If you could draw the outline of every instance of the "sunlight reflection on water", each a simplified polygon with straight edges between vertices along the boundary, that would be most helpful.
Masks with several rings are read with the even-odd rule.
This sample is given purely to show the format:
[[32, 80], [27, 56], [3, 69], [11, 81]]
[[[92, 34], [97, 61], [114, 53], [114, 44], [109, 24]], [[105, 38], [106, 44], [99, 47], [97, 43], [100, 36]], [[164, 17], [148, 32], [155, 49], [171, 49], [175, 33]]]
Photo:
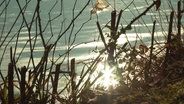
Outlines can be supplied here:
[[98, 79], [97, 79], [92, 87], [95, 88], [101, 88], [101, 87], [105, 89], [103, 90], [109, 90], [109, 88], [115, 88], [118, 84], [117, 78], [115, 74], [114, 75], [115, 71], [115, 66], [110, 66], [107, 62], [107, 58], [106, 60], [107, 56], [105, 54], [102, 61], [101, 59], [101, 62], [99, 62], [96, 68], [91, 77], [91, 81], [92, 81], [96, 80], [94, 79], [98, 77]]
[[[102, 11], [98, 11], [96, 16], [96, 14], [91, 16], [90, 13], [92, 7], [91, 3], [77, 20], [75, 24], [74, 30], [72, 36], [77, 33], [79, 29], [86, 20], [91, 19], [76, 36], [77, 37], [74, 45], [78, 44], [84, 41], [88, 42], [89, 41], [98, 40], [99, 36], [98, 30], [96, 26], [96, 21], [99, 21], [103, 27], [110, 19], [110, 13], [113, 9], [112, 5]], [[151, 37], [150, 31], [152, 28], [152, 20], [154, 16], [157, 20], [161, 13], [165, 13], [167, 17], [171, 10], [162, 10], [158, 14], [154, 9], [152, 12], [148, 12], [143, 18], [140, 23], [136, 22], [132, 27], [134, 28], [126, 34], [122, 34], [118, 40], [117, 44], [122, 45], [129, 40], [133, 44], [137, 39], [137, 35], [135, 32], [142, 34], [138, 34], [145, 44], [150, 45], [150, 35]], [[64, 6], [63, 17], [59, 18], [52, 22], [53, 34], [53, 38], [49, 28], [46, 28], [44, 34], [44, 38], [47, 40], [51, 39], [50, 43], [53, 43], [57, 38], [60, 33], [61, 28], [66, 29], [72, 18], [72, 11], [74, 3], [73, 0], [64, 0], [65, 5]], [[98, 54], [92, 51], [97, 47], [100, 49], [104, 48], [103, 42], [99, 41], [95, 41], [85, 44], [81, 44], [77, 46], [71, 51], [70, 55], [70, 59], [75, 58], [79, 61], [91, 58], [95, 58]], [[103, 62], [101, 62], [98, 66], [96, 71], [93, 76], [95, 78], [101, 73], [102, 75], [94, 86], [103, 85], [107, 91], [110, 85], [111, 86], [115, 87], [117, 83], [116, 78], [113, 74], [114, 68], [112, 68]], [[16, 37], [12, 41], [13, 36], [17, 31], [22, 20], [22, 18], [20, 18], [10, 34], [10, 36], [6, 39], [5, 43], [1, 48], [0, 53], [0, 57], [3, 55], [3, 50], [7, 44], [9, 44], [4, 56], [3, 62], [0, 67], [4, 76], [8, 75], [7, 74], [8, 65], [10, 57], [9, 54], [10, 54], [9, 50], [10, 46], [14, 47], [16, 42]], [[137, 7], [130, 7], [130, 9], [126, 9], [123, 13], [122, 21], [120, 26], [125, 26], [142, 11], [146, 9], [148, 5], [141, 0], [135, 0]], [[12, 0], [11, 4], [12, 8], [9, 8], [8, 12], [5, 33], [1, 35], [3, 40], [6, 36], [16, 17], [18, 8]], [[42, 0], [41, 11], [41, 15], [42, 19], [43, 27], [46, 25], [49, 20], [48, 12], [49, 12], [51, 7], [53, 6], [54, 2], [49, 0]], [[67, 51], [67, 44], [68, 40], [64, 40], [69, 37], [71, 30], [58, 42], [58, 46], [56, 49], [54, 58], [57, 59], [57, 57]], [[20, 36], [18, 40], [18, 47], [16, 51], [16, 59], [22, 50], [22, 46], [29, 40], [28, 36], [28, 32], [25, 27], [19, 32]], [[17, 67], [21, 67], [27, 64], [30, 58], [30, 49], [28, 44], [23, 51], [23, 53], [17, 63]], [[41, 44], [41, 38], [37, 37], [38, 40], [35, 47], [34, 52], [35, 57], [34, 58], [35, 63], [39, 62], [43, 54], [43, 48]], [[25, 12], [27, 21], [30, 21], [33, 14], [34, 6], [35, 1], [31, 1], [31, 7], [29, 4], [27, 11]], [[83, 0], [83, 2], [77, 4], [74, 13], [75, 16], [82, 8], [87, 0]], [[116, 0], [117, 4], [116, 6], [117, 10], [126, 8], [126, 5], [121, 2]], [[58, 15], [60, 11], [58, 12], [60, 5], [56, 5], [58, 6], [53, 10], [51, 14], [51, 18]], [[163, 20], [163, 27], [167, 29], [166, 23], [168, 22], [165, 16], [162, 16]], [[5, 15], [0, 15], [0, 25], [3, 25]], [[36, 33], [33, 25], [31, 33], [33, 39]], [[167, 35], [161, 32], [157, 32], [157, 35], [160, 36]], [[161, 31], [160, 24], [157, 24], [157, 31]], [[158, 37], [159, 41], [164, 41], [164, 37]], [[114, 4], [112, 0], [107, 0], [110, 4]], [[105, 28], [102, 32], [109, 32], [109, 30]], [[124, 0], [128, 5], [131, 0]], [[60, 84], [63, 84], [65, 80], [61, 80]], [[133, 15], [130, 10], [137, 13]], [[63, 26], [60, 24], [65, 20]], [[138, 30], [134, 31], [135, 27]], [[77, 70], [81, 69], [79, 66]], [[152, 0], [148, 1], [152, 3]], [[106, 40], [108, 43], [108, 38]], [[76, 71], [79, 72], [81, 71]]]

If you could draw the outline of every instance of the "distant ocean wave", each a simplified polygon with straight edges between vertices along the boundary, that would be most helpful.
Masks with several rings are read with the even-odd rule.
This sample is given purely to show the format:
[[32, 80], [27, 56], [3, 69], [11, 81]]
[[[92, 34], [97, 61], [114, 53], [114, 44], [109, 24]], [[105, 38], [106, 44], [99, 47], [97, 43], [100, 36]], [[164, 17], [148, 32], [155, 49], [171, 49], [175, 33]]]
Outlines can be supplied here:
[[[57, 47], [55, 51], [55, 58], [59, 57], [62, 54], [66, 52], [68, 47], [76, 36], [76, 40], [74, 42], [70, 47], [77, 45], [70, 53], [70, 58], [76, 58], [76, 60], [80, 60], [85, 59], [91, 57], [96, 54], [91, 51], [97, 47], [101, 48], [105, 47], [99, 38], [99, 33], [96, 24], [98, 20], [106, 37], [105, 33], [109, 33], [109, 29], [104, 27], [110, 20], [110, 14], [113, 9], [117, 9], [117, 13], [119, 13], [120, 9], [124, 10], [122, 15], [121, 22], [119, 27], [125, 27], [129, 23], [144, 10], [153, 2], [150, 0], [148, 3], [141, 0], [134, 0], [134, 4], [131, 4], [129, 8], [125, 8], [132, 2], [129, 0], [116, 0], [116, 5], [114, 5], [113, 0], [106, 0], [110, 7], [104, 9], [96, 14], [90, 14], [90, 12], [93, 8], [92, 2], [87, 7], [74, 22], [74, 27], [71, 27], [62, 37], [58, 42]], [[31, 37], [33, 43], [36, 36], [35, 48], [34, 50], [35, 58], [34, 56], [35, 62], [39, 62], [39, 60], [42, 56], [43, 52], [43, 48], [41, 40], [38, 29], [36, 34], [35, 20], [30, 32], [28, 32], [25, 23], [19, 32], [18, 31], [22, 22], [22, 16], [19, 17], [12, 30], [11, 29], [20, 10], [18, 9], [16, 1], [11, 1], [8, 9], [4, 31], [1, 38], [1, 43], [7, 35], [9, 35], [4, 42], [1, 48], [0, 57], [2, 56], [3, 52], [5, 53], [2, 63], [0, 67], [1, 70], [6, 70], [9, 62], [9, 57], [10, 53], [9, 50], [12, 45], [14, 50], [15, 43], [18, 42], [16, 52], [17, 57], [23, 50], [23, 52], [20, 56], [19, 64], [20, 68], [28, 62], [30, 53], [29, 40], [28, 34], [30, 33]], [[84, 6], [87, 0], [82, 0], [77, 2], [74, 9], [74, 0], [63, 0], [64, 5], [57, 3], [55, 8], [51, 9], [57, 1], [43, 0], [41, 2], [41, 8], [40, 12], [42, 25], [43, 33], [44, 38], [48, 44], [53, 44], [57, 39], [65, 30], [72, 21], [72, 20], [81, 10]], [[132, 30], [128, 30], [126, 34], [122, 34], [118, 40], [117, 44], [124, 44], [127, 40], [126, 38], [128, 37], [128, 41], [134, 43], [138, 37], [135, 36], [139, 35], [141, 39], [147, 43], [150, 39], [149, 37], [152, 29], [153, 23], [153, 19], [163, 23], [156, 23], [156, 30], [158, 36], [165, 35], [162, 30], [159, 26], [163, 25], [163, 28], [166, 32], [168, 29], [167, 24], [168, 22], [166, 16], [169, 16], [171, 9], [169, 9], [167, 1], [163, 1], [163, 6], [158, 13], [154, 8], [149, 12], [144, 15], [140, 20], [132, 24]], [[29, 25], [33, 16], [35, 8], [35, 1], [30, 1], [24, 15]], [[0, 26], [4, 25], [5, 13], [0, 16]], [[163, 20], [159, 21], [159, 17], [161, 13], [166, 13], [162, 16]], [[8, 44], [6, 51], [4, 52], [5, 46]], [[68, 39], [71, 34], [70, 44]], [[79, 44], [82, 42], [90, 42], [85, 44], [85, 43]], [[93, 0], [93, 4], [95, 4], [96, 0]], [[161, 42], [163, 38], [159, 37]], [[20, 36], [17, 38], [17, 34]], [[23, 48], [24, 45], [26, 45], [24, 49]], [[58, 15], [60, 16], [55, 19]], [[25, 2], [20, 2], [23, 4]], [[9, 29], [11, 31], [9, 34]], [[106, 40], [108, 43], [108, 38]]]

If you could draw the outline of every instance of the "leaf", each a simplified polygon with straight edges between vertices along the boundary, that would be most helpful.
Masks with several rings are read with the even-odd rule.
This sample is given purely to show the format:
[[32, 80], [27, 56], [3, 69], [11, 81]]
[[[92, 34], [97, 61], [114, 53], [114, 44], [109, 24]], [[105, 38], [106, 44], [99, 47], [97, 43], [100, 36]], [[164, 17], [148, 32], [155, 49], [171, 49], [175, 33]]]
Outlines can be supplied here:
[[121, 34], [125, 34], [126, 33], [126, 29], [122, 27], [120, 30], [120, 32]]
[[156, 10], [160, 10], [159, 9], [161, 5], [161, 0], [156, 0]]
[[3, 90], [2, 88], [3, 92], [2, 90], [4, 99], [6, 99], [8, 94], [8, 87], [7, 89], [8, 84], [6, 80], [5, 82]]
[[128, 25], [126, 28], [126, 30], [131, 30], [132, 29], [131, 25]]
[[89, 90], [91, 86], [91, 84], [89, 80], [88, 79], [85, 83], [85, 85], [84, 89], [85, 89]]
[[144, 53], [148, 52], [148, 50], [149, 50], [147, 46], [145, 45], [140, 44], [139, 46], [139, 50], [141, 54], [146, 54]]

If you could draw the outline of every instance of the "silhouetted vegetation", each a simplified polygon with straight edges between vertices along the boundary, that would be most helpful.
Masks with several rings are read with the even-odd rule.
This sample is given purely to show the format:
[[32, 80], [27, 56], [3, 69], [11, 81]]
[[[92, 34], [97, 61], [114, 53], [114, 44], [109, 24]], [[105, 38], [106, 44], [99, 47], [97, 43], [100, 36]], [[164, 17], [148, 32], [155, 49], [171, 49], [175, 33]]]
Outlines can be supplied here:
[[[53, 104], [57, 103], [66, 104], [180, 104], [184, 103], [184, 56], [183, 52], [184, 50], [183, 41], [184, 29], [182, 21], [182, 17], [184, 10], [182, 0], [178, 0], [177, 11], [173, 7], [168, 17], [159, 10], [161, 1], [159, 0], [154, 1], [146, 7], [146, 9], [138, 13], [130, 22], [125, 25], [121, 24], [124, 11], [132, 5], [136, 6], [133, 1], [123, 10], [118, 11], [114, 6], [114, 10], [111, 13], [110, 21], [106, 24], [102, 26], [98, 20], [96, 22], [96, 27], [99, 33], [99, 37], [104, 46], [101, 48], [96, 48], [92, 51], [97, 54], [95, 57], [80, 61], [76, 61], [76, 59], [70, 56], [71, 51], [81, 44], [87, 44], [88, 42], [82, 42], [76, 45], [75, 42], [77, 37], [78, 31], [82, 31], [83, 25], [91, 20], [91, 18], [85, 21], [75, 34], [73, 29], [77, 20], [91, 2], [91, 0], [88, 0], [81, 10], [76, 14], [75, 14], [66, 28], [62, 27], [65, 20], [61, 21], [62, 28], [54, 41], [50, 41], [54, 38], [53, 25], [54, 20], [62, 17], [63, 9], [62, 10], [63, 1], [56, 1], [48, 13], [49, 17], [46, 26], [43, 26], [42, 22], [40, 3], [43, 1], [37, 0], [33, 16], [29, 20], [25, 17], [26, 9], [30, 4], [31, 0], [26, 0], [22, 6], [18, 0], [16, 2], [20, 10], [17, 18], [8, 32], [6, 32], [6, 36], [1, 35], [0, 39], [1, 39], [0, 47], [2, 52], [0, 62], [0, 66], [3, 66], [3, 60], [8, 60], [8, 66], [7, 75], [3, 74], [0, 68], [0, 102], [3, 104], [13, 104], [17, 103], [24, 104], [44, 104], [48, 103]], [[163, 24], [155, 17], [152, 21], [151, 30], [148, 37], [150, 40], [148, 44], [144, 44], [143, 39], [139, 37], [138, 33], [134, 24], [135, 22], [139, 21], [149, 12], [156, 9], [161, 20], [163, 15], [167, 17], [164, 23], [167, 24], [168, 31], [166, 31], [162, 28], [160, 35], [165, 37], [161, 42], [156, 39], [156, 29], [158, 25], [162, 27]], [[106, 74], [103, 71], [108, 67], [117, 83], [115, 86], [109, 79], [110, 85], [106, 86], [99, 83], [100, 79], [105, 80], [102, 75]], [[17, 56], [18, 44], [19, 46], [20, 31], [26, 28], [28, 40], [23, 46], [20, 53]], [[2, 17], [4, 13], [4, 20], [2, 24], [2, 34], [4, 33], [4, 29], [6, 26], [6, 12], [9, 6], [10, 1], [3, 0], [0, 5], [3, 9], [0, 15]], [[26, 51], [24, 47], [29, 47], [29, 56], [27, 66], [23, 66], [19, 67], [18, 63], [22, 54]], [[57, 56], [56, 52], [63, 38], [68, 41], [66, 51]], [[19, 18], [23, 18], [20, 26], [13, 37], [10, 36], [11, 31], [15, 26], [16, 22]], [[34, 57], [37, 44], [40, 44], [42, 49], [39, 61], [36, 62]], [[52, 11], [58, 3], [61, 4], [61, 9], [56, 17], [51, 16]], [[127, 32], [134, 30], [137, 39], [133, 42], [129, 40]], [[50, 29], [51, 34], [48, 39], [44, 37], [46, 29]], [[122, 39], [121, 35], [125, 35], [123, 44], [119, 44], [118, 41]], [[105, 7], [113, 7], [112, 4], [107, 2]], [[72, 13], [74, 14], [75, 7], [79, 1], [76, 0]], [[9, 59], [6, 58], [5, 53], [9, 50]], [[10, 44], [15, 38], [15, 43], [12, 47]], [[99, 64], [103, 64], [103, 68], [99, 70]], [[104, 29], [110, 30], [105, 35]], [[32, 30], [37, 31], [32, 35]], [[71, 31], [68, 37], [67, 31]], [[146, 23], [143, 22], [144, 26], [147, 27]], [[92, 15], [99, 15], [97, 14], [89, 14]], [[12, 39], [8, 40], [9, 36]], [[64, 37], [65, 35], [69, 38]]]

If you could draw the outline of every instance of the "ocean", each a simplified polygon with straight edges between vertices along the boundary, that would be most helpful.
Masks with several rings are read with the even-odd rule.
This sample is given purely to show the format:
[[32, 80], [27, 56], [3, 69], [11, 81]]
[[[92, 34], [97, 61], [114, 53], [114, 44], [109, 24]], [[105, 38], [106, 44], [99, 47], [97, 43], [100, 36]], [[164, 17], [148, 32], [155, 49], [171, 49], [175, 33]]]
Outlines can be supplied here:
[[[110, 25], [111, 13], [115, 9], [118, 15], [121, 9], [123, 11], [121, 19], [119, 26], [119, 30], [123, 25], [124, 27], [128, 24], [135, 18], [148, 8], [153, 2], [153, 0], [106, 0], [108, 7], [104, 9], [99, 11], [95, 14], [91, 14], [91, 10], [92, 10], [97, 0], [41, 0], [40, 5], [39, 12], [37, 6], [37, 0], [18, 0], [19, 2], [15, 0], [1, 0], [0, 5], [0, 48], [0, 69], [1, 73], [5, 76], [7, 75], [8, 64], [10, 61], [10, 47], [12, 47], [13, 53], [16, 63], [17, 67], [21, 67], [25, 66], [31, 69], [34, 64], [30, 62], [32, 50], [33, 59], [35, 65], [42, 59], [44, 48], [42, 46], [57, 43], [54, 49], [49, 55], [49, 62], [53, 61], [58, 64], [64, 60], [75, 58], [77, 62], [87, 59], [96, 57], [94, 50], [104, 48], [103, 44], [101, 41], [98, 29], [96, 24], [97, 20], [100, 24], [105, 37], [107, 37], [108, 33], [110, 32], [106, 25]], [[121, 45], [127, 42], [127, 36], [129, 41], [133, 44], [137, 40], [137, 36], [139, 36], [140, 44], [150, 45], [150, 38], [153, 25], [153, 21], [156, 20], [155, 39], [159, 42], [164, 42], [167, 35], [169, 15], [172, 10], [176, 10], [177, 6], [177, 0], [160, 0], [162, 1], [160, 9], [156, 12], [156, 7], [151, 8], [148, 12], [139, 19], [132, 25], [132, 29], [121, 35], [117, 43]], [[67, 54], [68, 50], [72, 50]], [[174, 28], [175, 32], [178, 29]], [[109, 38], [106, 38], [107, 43]], [[182, 16], [182, 23], [184, 20]], [[40, 22], [38, 18], [38, 17], [40, 17]], [[175, 24], [177, 21], [175, 19]]]

